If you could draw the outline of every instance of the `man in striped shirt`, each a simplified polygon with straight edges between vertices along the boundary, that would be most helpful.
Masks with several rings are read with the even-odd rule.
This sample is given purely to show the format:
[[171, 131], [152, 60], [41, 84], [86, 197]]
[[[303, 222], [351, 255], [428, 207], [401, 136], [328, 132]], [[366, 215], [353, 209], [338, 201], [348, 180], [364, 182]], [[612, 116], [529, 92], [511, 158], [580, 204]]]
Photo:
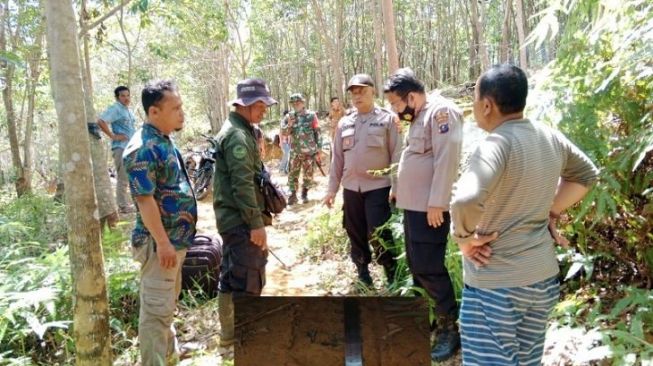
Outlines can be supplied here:
[[559, 132], [547, 126], [525, 119], [523, 115], [528, 89], [526, 74], [516, 66], [498, 64], [486, 72], [477, 80], [473, 111], [478, 125], [490, 133], [471, 156], [467, 168], [455, 185], [451, 205], [452, 233], [464, 256], [464, 287], [460, 318], [464, 365], [540, 365], [542, 356], [548, 315], [559, 298], [558, 266], [553, 243], [567, 244], [557, 232], [556, 221], [562, 211], [581, 200], [597, 177], [597, 169], [587, 156]]

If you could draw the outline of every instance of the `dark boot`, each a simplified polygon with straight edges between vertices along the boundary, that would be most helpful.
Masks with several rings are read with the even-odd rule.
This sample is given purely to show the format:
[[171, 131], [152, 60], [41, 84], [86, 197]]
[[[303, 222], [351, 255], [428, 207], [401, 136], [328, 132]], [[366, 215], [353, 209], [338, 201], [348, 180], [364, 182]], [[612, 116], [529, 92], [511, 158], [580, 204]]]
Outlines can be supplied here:
[[302, 190], [301, 197], [302, 201], [304, 204], [308, 203], [308, 190], [307, 188], [303, 188]]
[[384, 269], [385, 273], [388, 283], [389, 286], [395, 283], [396, 278], [396, 274], [397, 268], [396, 263], [393, 263], [389, 265], [384, 265]]
[[367, 264], [356, 264], [357, 267], [358, 279], [361, 283], [370, 288], [373, 287], [373, 281], [370, 274]]
[[437, 323], [435, 332], [436, 338], [435, 343], [431, 350], [431, 357], [433, 361], [442, 362], [452, 357], [461, 346], [460, 336], [456, 322], [456, 316], [442, 316], [440, 315], [436, 321]]
[[295, 191], [291, 191], [291, 194], [288, 199], [287, 202], [288, 205], [293, 205], [297, 204], [298, 201], [297, 196]]

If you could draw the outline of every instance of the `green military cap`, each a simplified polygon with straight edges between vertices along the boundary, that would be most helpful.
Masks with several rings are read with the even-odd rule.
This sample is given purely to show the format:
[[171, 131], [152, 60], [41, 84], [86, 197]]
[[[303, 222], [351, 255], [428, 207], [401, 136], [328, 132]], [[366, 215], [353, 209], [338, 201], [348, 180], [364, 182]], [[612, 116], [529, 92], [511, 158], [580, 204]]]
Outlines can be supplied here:
[[295, 93], [290, 96], [290, 102], [292, 103], [298, 101], [305, 101], [305, 100], [301, 93]]

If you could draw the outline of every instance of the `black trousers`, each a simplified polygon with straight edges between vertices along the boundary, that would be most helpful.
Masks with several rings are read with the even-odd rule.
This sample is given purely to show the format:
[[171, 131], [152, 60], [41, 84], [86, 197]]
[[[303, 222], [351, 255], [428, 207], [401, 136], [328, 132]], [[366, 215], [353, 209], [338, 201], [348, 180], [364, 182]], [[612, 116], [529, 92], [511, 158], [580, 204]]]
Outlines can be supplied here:
[[241, 225], [221, 234], [223, 241], [223, 255], [220, 274], [220, 279], [218, 287], [220, 292], [227, 293], [232, 292], [234, 297], [243, 296], [260, 296], [266, 280], [265, 275], [265, 268], [267, 261], [268, 251], [262, 249], [250, 241], [250, 229], [245, 225]]
[[[395, 265], [395, 260], [392, 252], [388, 250], [377, 240], [373, 240], [373, 235], [377, 227], [382, 225], [392, 216], [388, 198], [391, 187], [387, 187], [362, 193], [345, 189], [343, 193], [344, 227], [351, 242], [351, 258], [356, 265], [366, 265], [370, 263], [372, 258], [370, 248], [370, 243], [374, 250], [376, 262], [386, 267], [391, 267]], [[379, 235], [388, 246], [392, 247], [393, 241], [391, 230], [383, 230]]]
[[428, 294], [436, 301], [436, 314], [441, 315], [456, 315], [457, 307], [452, 283], [447, 269], [444, 263], [450, 224], [450, 216], [448, 212], [444, 212], [444, 222], [439, 227], [435, 228], [428, 225], [426, 212], [404, 210], [404, 229], [407, 261], [413, 277], [414, 285], [425, 289]]

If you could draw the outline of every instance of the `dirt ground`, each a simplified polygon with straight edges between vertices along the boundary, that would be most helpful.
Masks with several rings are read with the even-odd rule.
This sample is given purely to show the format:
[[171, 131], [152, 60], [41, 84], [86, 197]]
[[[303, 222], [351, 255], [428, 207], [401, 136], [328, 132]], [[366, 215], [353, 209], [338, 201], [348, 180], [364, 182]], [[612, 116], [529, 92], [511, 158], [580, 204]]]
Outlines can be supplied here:
[[[236, 329], [235, 364], [239, 366], [269, 365], [292, 366], [313, 365], [317, 366], [342, 365], [345, 358], [345, 340], [344, 307], [345, 297], [264, 297], [236, 302]], [[365, 366], [377, 366], [430, 365], [428, 313], [425, 301], [413, 298], [368, 298], [361, 297], [353, 299], [360, 313], [360, 338], [362, 342], [362, 361]]]

